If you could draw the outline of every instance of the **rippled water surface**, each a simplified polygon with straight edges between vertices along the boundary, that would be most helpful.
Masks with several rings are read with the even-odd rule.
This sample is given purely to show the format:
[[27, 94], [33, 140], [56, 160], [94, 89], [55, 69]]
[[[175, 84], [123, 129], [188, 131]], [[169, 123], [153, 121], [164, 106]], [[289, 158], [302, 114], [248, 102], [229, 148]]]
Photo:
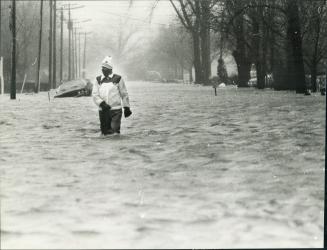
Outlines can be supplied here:
[[218, 90], [218, 96], [213, 96], [213, 88], [189, 85], [128, 82], [133, 116], [122, 120], [122, 136], [99, 137], [98, 112], [90, 97], [53, 99], [49, 102], [47, 92], [36, 95], [17, 95], [17, 101], [10, 101], [8, 95], [0, 96], [1, 233], [1, 248], [190, 248], [323, 247], [323, 226], [325, 127], [325, 98], [319, 95], [303, 96], [288, 92], [259, 91], [251, 89], [244, 90], [231, 88]]

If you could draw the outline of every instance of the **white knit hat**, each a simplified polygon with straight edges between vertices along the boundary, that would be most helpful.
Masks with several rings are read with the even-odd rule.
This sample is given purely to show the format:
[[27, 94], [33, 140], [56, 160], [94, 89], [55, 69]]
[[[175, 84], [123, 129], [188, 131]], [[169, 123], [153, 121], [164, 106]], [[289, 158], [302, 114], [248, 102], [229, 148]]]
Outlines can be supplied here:
[[112, 57], [110, 56], [106, 56], [102, 62], [102, 67], [109, 68], [107, 69], [112, 69], [113, 67], [112, 61]]

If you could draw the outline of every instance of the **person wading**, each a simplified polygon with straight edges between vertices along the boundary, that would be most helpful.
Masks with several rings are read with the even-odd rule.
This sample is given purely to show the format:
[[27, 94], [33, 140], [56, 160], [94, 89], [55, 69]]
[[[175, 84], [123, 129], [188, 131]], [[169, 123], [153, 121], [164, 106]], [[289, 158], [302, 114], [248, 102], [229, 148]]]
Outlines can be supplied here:
[[101, 133], [102, 135], [113, 134], [115, 133], [120, 134], [120, 130], [122, 114], [122, 106], [124, 110], [124, 115], [127, 119], [132, 113], [130, 109], [129, 98], [127, 90], [123, 78], [119, 75], [113, 73], [112, 58], [107, 56], [102, 63], [102, 71], [103, 75], [96, 77], [96, 82], [93, 87], [92, 93], [93, 99], [95, 103], [99, 108], [99, 114]]

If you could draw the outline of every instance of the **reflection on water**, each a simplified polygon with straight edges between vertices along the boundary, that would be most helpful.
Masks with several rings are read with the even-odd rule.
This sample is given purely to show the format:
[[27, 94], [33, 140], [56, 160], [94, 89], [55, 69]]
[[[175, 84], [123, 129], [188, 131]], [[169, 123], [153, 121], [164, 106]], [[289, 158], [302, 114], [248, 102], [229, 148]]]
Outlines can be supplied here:
[[10, 101], [8, 96], [0, 96], [1, 232], [1, 248], [202, 248], [269, 247], [322, 247], [323, 237], [323, 200], [325, 103], [323, 97], [317, 95], [306, 97], [287, 92], [244, 90], [230, 88], [219, 90], [217, 98], [213, 95], [212, 88], [188, 85], [130, 82], [128, 86], [133, 113], [131, 117], [122, 121], [122, 134], [118, 136], [100, 136], [97, 109], [90, 98], [68, 98], [48, 100], [47, 93], [36, 95], [18, 95], [18, 101]]

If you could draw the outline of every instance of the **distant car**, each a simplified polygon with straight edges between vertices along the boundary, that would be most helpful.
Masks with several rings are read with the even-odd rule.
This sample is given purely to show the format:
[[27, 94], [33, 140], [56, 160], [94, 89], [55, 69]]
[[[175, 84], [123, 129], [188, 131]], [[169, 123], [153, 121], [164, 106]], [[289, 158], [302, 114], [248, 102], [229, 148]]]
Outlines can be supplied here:
[[161, 82], [162, 80], [161, 74], [159, 72], [155, 71], [147, 71], [146, 74], [146, 80], [149, 81], [157, 81]]

